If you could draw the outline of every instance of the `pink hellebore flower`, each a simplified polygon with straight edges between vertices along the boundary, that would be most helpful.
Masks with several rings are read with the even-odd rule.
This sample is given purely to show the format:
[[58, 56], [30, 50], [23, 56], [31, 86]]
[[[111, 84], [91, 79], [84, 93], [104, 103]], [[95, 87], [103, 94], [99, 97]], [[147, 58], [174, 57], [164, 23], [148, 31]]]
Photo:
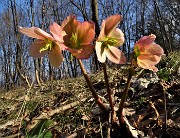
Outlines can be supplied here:
[[72, 55], [79, 59], [85, 59], [89, 58], [91, 54], [93, 51], [93, 45], [90, 43], [93, 41], [95, 34], [95, 26], [93, 22], [89, 21], [82, 22], [78, 21], [77, 21], [75, 16], [71, 15], [72, 16], [68, 16], [62, 23], [62, 28], [64, 32], [65, 30], [66, 35], [63, 37], [65, 46], [66, 46], [66, 49], [72, 53]]
[[146, 69], [153, 70], [151, 71], [157, 72], [158, 70], [154, 65], [158, 64], [161, 58], [161, 57], [164, 53], [163, 49], [157, 44], [154, 41], [156, 37], [154, 34], [152, 34], [148, 36], [145, 36], [141, 38], [135, 43], [134, 50], [134, 63], [140, 67]]
[[121, 15], [112, 15], [102, 22], [102, 28], [99, 36], [95, 46], [97, 56], [99, 61], [103, 63], [106, 61], [106, 56], [111, 61], [117, 64], [121, 64], [126, 62], [126, 59], [124, 55], [121, 50], [118, 49], [118, 47], [124, 43], [125, 39], [124, 40], [124, 35], [120, 29], [116, 28], [118, 24], [121, 20], [122, 19]]
[[31, 45], [29, 48], [29, 52], [32, 57], [37, 58], [43, 57], [44, 55], [48, 54], [49, 60], [50, 60], [50, 64], [55, 67], [59, 67], [63, 60], [62, 52], [61, 47], [61, 46], [63, 42], [63, 32], [62, 30], [57, 33], [56, 30], [56, 23], [53, 23], [50, 27], [50, 31], [53, 35], [55, 38], [59, 38], [60, 42], [56, 42], [54, 38], [49, 34], [39, 28], [35, 27], [27, 28], [23, 27], [19, 27], [19, 31], [24, 34], [28, 36], [33, 38], [37, 38]]

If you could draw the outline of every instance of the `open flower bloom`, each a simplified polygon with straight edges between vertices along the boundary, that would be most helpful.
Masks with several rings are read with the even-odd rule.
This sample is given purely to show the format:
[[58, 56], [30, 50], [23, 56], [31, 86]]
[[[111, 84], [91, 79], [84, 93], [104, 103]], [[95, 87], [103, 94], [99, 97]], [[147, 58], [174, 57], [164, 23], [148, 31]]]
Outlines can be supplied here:
[[[93, 22], [89, 21], [82, 22], [78, 21], [77, 21], [75, 16], [71, 15], [72, 16], [68, 16], [62, 23], [62, 28], [64, 32], [65, 30], [66, 35], [63, 37], [65, 46], [66, 46], [66, 49], [72, 53], [72, 55], [79, 59], [85, 59], [89, 58], [91, 54], [93, 51], [93, 45], [90, 43], [93, 41], [95, 34], [95, 26]], [[58, 42], [58, 39], [57, 40]]]
[[148, 36], [144, 36], [138, 40], [135, 44], [134, 49], [134, 59], [133, 57], [134, 64], [142, 68], [151, 70], [155, 72], [159, 71], [158, 70], [154, 65], [155, 65], [160, 62], [161, 57], [164, 53], [163, 49], [157, 44], [154, 41], [156, 37], [154, 34], [152, 34]]
[[60, 41], [58, 42], [56, 42], [54, 38], [49, 34], [39, 28], [35, 27], [27, 28], [23, 27], [19, 27], [19, 31], [24, 34], [30, 37], [35, 38], [37, 39], [30, 45], [29, 50], [30, 55], [35, 58], [39, 58], [44, 56], [44, 55], [48, 54], [49, 59], [52, 66], [57, 67], [62, 63], [63, 59], [62, 53], [61, 46], [63, 42], [63, 32], [62, 34], [60, 33], [64, 31], [62, 31], [57, 33], [55, 27], [56, 24], [54, 23], [50, 26], [50, 30], [54, 37], [58, 37]]
[[120, 29], [116, 28], [119, 22], [121, 21], [122, 17], [119, 15], [112, 15], [102, 22], [102, 28], [99, 36], [95, 46], [97, 56], [99, 61], [103, 63], [106, 61], [106, 57], [111, 61], [117, 64], [121, 64], [126, 62], [126, 59], [124, 55], [121, 50], [118, 49], [118, 47], [124, 43], [125, 39], [124, 40], [124, 35]]

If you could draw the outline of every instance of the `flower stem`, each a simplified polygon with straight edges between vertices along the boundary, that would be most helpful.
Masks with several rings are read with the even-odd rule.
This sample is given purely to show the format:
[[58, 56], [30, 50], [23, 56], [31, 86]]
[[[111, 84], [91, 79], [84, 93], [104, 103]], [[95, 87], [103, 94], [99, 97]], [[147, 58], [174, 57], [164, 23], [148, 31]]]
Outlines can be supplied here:
[[109, 86], [109, 82], [106, 68], [106, 64], [104, 63], [102, 64], [103, 68], [104, 76], [106, 87], [109, 100], [109, 102], [111, 110], [111, 118], [112, 124], [115, 120], [113, 119], [115, 119], [115, 115], [114, 106], [112, 98], [112, 94], [111, 90]]
[[107, 113], [108, 113], [108, 111], [104, 105], [103, 104], [101, 100], [95, 90], [87, 74], [86, 70], [85, 70], [81, 60], [78, 59], [78, 62], [82, 71], [83, 74], [89, 88], [92, 93], [93, 98], [94, 97], [96, 104], [98, 104], [98, 105], [102, 112]]
[[119, 123], [122, 124], [124, 124], [123, 111], [124, 104], [127, 96], [130, 85], [131, 79], [134, 74], [134, 72], [133, 68], [129, 68], [129, 70], [127, 71], [129, 71], [127, 83], [122, 96], [121, 101], [119, 105], [118, 114]]

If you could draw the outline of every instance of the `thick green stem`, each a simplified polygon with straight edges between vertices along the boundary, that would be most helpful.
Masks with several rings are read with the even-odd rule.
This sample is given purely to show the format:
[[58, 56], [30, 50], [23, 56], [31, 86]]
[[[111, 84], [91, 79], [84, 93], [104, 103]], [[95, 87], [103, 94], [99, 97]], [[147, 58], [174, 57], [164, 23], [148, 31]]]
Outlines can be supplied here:
[[106, 87], [109, 100], [110, 106], [112, 112], [111, 113], [111, 118], [112, 122], [114, 122], [115, 116], [114, 106], [112, 98], [112, 94], [111, 90], [109, 86], [109, 82], [107, 73], [106, 68], [106, 64], [104, 63], [102, 64], [103, 68], [104, 76]]
[[123, 109], [124, 105], [128, 92], [130, 85], [131, 79], [134, 73], [134, 70], [131, 68], [129, 68], [129, 73], [127, 83], [122, 96], [121, 101], [119, 105], [118, 114], [119, 122], [120, 124], [124, 124], [123, 113]]
[[93, 98], [94, 97], [96, 104], [98, 104], [98, 105], [102, 112], [107, 113], [108, 113], [108, 111], [104, 105], [103, 104], [101, 100], [95, 90], [86, 72], [86, 70], [85, 70], [81, 60], [78, 59], [78, 62], [82, 71], [83, 74], [89, 88], [92, 93]]

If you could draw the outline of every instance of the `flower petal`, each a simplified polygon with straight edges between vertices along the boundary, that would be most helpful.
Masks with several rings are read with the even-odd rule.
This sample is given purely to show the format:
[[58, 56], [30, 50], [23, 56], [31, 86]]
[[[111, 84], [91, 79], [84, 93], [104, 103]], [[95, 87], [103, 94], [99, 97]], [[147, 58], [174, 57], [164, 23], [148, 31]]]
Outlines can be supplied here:
[[144, 63], [144, 65], [149, 66], [156, 65], [158, 62], [159, 64], [159, 62], [161, 58], [162, 57], [150, 54], [142, 54], [144, 55], [139, 55], [137, 59], [138, 63], [139, 61]]
[[104, 50], [105, 50], [101, 45], [103, 44], [101, 42], [97, 42], [96, 40], [96, 43], [95, 48], [98, 60], [102, 63], [104, 63], [106, 60], [106, 55]]
[[55, 39], [60, 42], [63, 42], [63, 36], [67, 34], [63, 31], [62, 30], [61, 26], [54, 22], [54, 23], [50, 25], [50, 31]]
[[113, 15], [109, 17], [105, 20], [105, 33], [107, 36], [111, 34], [111, 33], [117, 26], [121, 20], [122, 19], [121, 15], [116, 14], [118, 15]]
[[54, 40], [54, 39], [51, 35], [39, 28], [37, 28], [33, 31], [38, 35], [41, 36], [50, 40]]
[[50, 62], [50, 64], [54, 67], [59, 67], [63, 61], [63, 58], [61, 48], [59, 45], [55, 45], [55, 46], [50, 52], [49, 50], [49, 55], [48, 55]]
[[30, 45], [29, 50], [29, 52], [31, 56], [35, 58], [39, 58], [42, 57], [48, 53], [48, 51], [44, 51], [40, 53], [39, 50], [40, 52], [40, 48], [44, 46], [45, 44], [43, 40], [36, 40]]
[[152, 43], [146, 51], [146, 52], [150, 53], [154, 55], [161, 56], [164, 54], [164, 50], [157, 44], [156, 43]]
[[116, 28], [111, 34], [109, 37], [113, 38], [117, 40], [117, 44], [113, 46], [119, 46], [123, 44], [125, 40], [124, 35], [122, 31], [120, 29]]
[[145, 36], [139, 39], [136, 43], [134, 49], [134, 53], [137, 55], [134, 57], [138, 59], [134, 59], [134, 60], [138, 66], [142, 68], [151, 70], [155, 72], [159, 70], [154, 66], [154, 65], [158, 64], [161, 58], [161, 57], [164, 53], [163, 49], [158, 45], [159, 44], [154, 43], [154, 41], [156, 37], [156, 36], [152, 34], [148, 36]]
[[152, 72], [157, 72], [158, 70], [158, 68], [154, 66], [150, 66], [149, 69], [150, 70], [154, 71]]
[[149, 65], [145, 62], [140, 60], [139, 59], [137, 63], [139, 67], [146, 69], [152, 70], [153, 72], [157, 72], [158, 71], [158, 67], [157, 69], [154, 65]]
[[80, 22], [77, 21], [75, 16], [73, 15], [68, 16], [64, 21], [63, 20], [61, 27], [62, 25], [62, 28], [65, 32], [66, 34], [71, 36], [73, 32], [74, 34], [76, 32], [76, 28], [79, 24]]
[[107, 18], [102, 23], [101, 31], [99, 37], [98, 36], [98, 41], [103, 41], [104, 37], [108, 36], [112, 35], [111, 34], [117, 26], [122, 19], [121, 15], [117, 14], [118, 15], [113, 15]]
[[105, 49], [105, 52], [108, 59], [112, 62], [118, 64], [124, 64], [126, 62], [126, 58], [121, 50], [120, 51], [117, 47], [111, 46], [110, 47]]
[[28, 28], [19, 26], [18, 29], [18, 31], [30, 37], [44, 40], [45, 39], [44, 36], [42, 36], [36, 33], [35, 31], [37, 28], [38, 27], [34, 27]]
[[95, 34], [95, 26], [93, 22], [89, 21], [84, 21], [86, 22], [81, 23], [77, 26], [76, 30], [78, 37], [79, 40], [82, 45], [85, 45], [91, 43], [93, 41]]
[[142, 51], [143, 50], [148, 48], [154, 41], [156, 37], [154, 34], [152, 34], [148, 36], [144, 36], [138, 40], [135, 44], [135, 47], [139, 47], [137, 48]]
[[81, 48], [80, 52], [74, 53], [72, 53], [73, 55], [74, 56], [78, 59], [86, 59], [90, 57], [90, 56], [93, 52], [93, 47], [94, 49], [93, 45], [89, 44], [90, 45], [82, 45], [82, 50]]

